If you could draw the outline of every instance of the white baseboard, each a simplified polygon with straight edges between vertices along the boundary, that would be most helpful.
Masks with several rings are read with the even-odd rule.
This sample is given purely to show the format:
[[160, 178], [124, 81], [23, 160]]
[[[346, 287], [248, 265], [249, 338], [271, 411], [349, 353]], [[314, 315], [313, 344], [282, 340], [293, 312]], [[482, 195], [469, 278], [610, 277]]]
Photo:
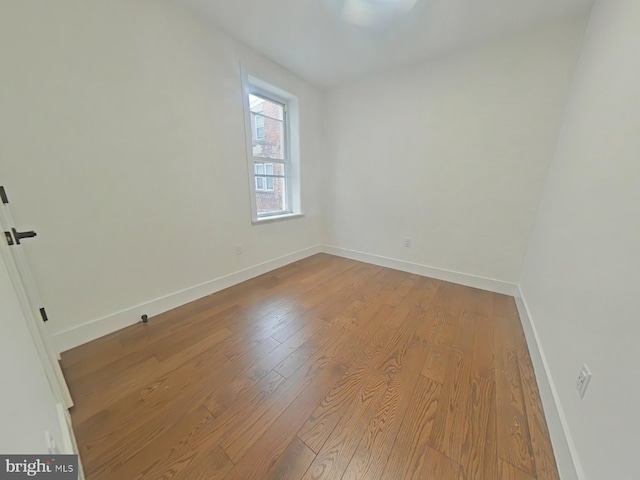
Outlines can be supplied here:
[[268, 261], [218, 278], [120, 311], [85, 323], [57, 333], [53, 335], [55, 343], [60, 353], [136, 323], [140, 320], [141, 315], [146, 314], [152, 317], [203, 297], [245, 281], [273, 270], [323, 251], [320, 244], [312, 247], [279, 257]]
[[543, 406], [561, 480], [585, 480], [585, 478], [560, 400], [549, 367], [535, 324], [520, 287], [518, 287], [518, 293], [515, 298], [533, 364]]
[[[58, 453], [70, 455], [70, 454], [79, 455], [79, 452], [72, 426], [71, 417], [67, 408], [63, 404], [59, 403], [56, 406], [60, 428], [62, 433], [62, 445], [58, 447], [61, 452]], [[84, 480], [85, 478], [80, 455], [78, 458], [78, 480]]]
[[392, 258], [331, 246], [323, 245], [322, 248], [325, 253], [406, 272], [471, 287], [512, 296], [519, 296], [519, 290], [517, 285], [512, 283], [464, 273], [418, 264]]
[[142, 314], [146, 314], [151, 317], [263, 274], [291, 263], [321, 252], [433, 278], [491, 291], [515, 296], [519, 294], [517, 285], [497, 280], [412, 263], [400, 260], [324, 245], [316, 245], [210, 281], [125, 309], [54, 334], [54, 341], [59, 351], [63, 352], [138, 322]]

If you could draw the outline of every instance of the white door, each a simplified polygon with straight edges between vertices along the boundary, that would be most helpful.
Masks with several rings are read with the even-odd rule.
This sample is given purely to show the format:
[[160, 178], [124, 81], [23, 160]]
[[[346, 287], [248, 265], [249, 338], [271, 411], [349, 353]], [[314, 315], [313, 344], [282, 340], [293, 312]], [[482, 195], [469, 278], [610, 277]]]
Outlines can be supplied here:
[[[71, 424], [68, 410], [58, 400], [50, 387], [42, 361], [34, 342], [25, 316], [23, 303], [11, 277], [4, 255], [0, 255], [0, 351], [0, 379], [3, 389], [0, 398], [0, 452], [7, 454], [41, 454], [47, 452], [53, 454], [79, 454]], [[84, 479], [81, 462], [79, 458], [79, 480]], [[1, 252], [6, 253], [4, 246], [0, 246]]]
[[73, 402], [59, 364], [59, 353], [55, 347], [48, 329], [46, 311], [40, 299], [39, 292], [23, 248], [23, 242], [28, 241], [37, 241], [36, 232], [30, 231], [25, 232], [17, 228], [10, 211], [8, 196], [4, 188], [0, 185], [0, 231], [4, 237], [0, 239], [0, 251], [24, 313], [25, 318], [51, 388], [57, 400], [68, 408], [72, 406]]

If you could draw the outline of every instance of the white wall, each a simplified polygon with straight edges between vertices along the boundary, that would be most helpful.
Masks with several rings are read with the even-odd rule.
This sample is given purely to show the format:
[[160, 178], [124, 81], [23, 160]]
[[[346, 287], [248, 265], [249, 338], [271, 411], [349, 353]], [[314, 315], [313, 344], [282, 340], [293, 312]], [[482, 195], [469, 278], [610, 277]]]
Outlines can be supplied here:
[[[586, 14], [537, 31], [458, 53], [419, 66], [383, 74], [329, 91], [327, 113], [328, 135], [333, 161], [333, 191], [327, 242], [335, 246], [508, 282], [515, 282], [519, 279], [542, 188], [557, 137], [586, 22]], [[403, 247], [403, 237], [411, 237], [414, 245], [409, 249]]]
[[[321, 92], [212, 28], [187, 9], [169, 1], [81, 0], [23, 0], [3, 3], [0, 18], [0, 64], [2, 69], [0, 95], [0, 182], [8, 189], [18, 229], [35, 228], [40, 236], [26, 246], [53, 328], [57, 332], [319, 243], [322, 225], [320, 194], [325, 173]], [[303, 207], [306, 218], [255, 226], [251, 225], [240, 71], [240, 61], [255, 75], [299, 96], [301, 114]], [[235, 256], [235, 243], [244, 244], [244, 255]]]
[[[630, 480], [639, 478], [637, 459], [640, 442], [640, 382], [637, 369], [640, 364], [638, 306], [640, 274], [640, 92], [640, 3], [636, 0], [601, 0], [596, 3], [586, 35], [584, 49], [574, 82], [562, 132], [551, 168], [521, 283], [523, 293], [539, 335], [585, 478], [591, 480], [611, 479]], [[586, 395], [582, 401], [573, 387], [583, 361], [594, 373]]]
[[32, 340], [17, 297], [10, 280], [4, 260], [0, 254], [0, 382], [2, 393], [0, 397], [0, 451], [4, 454], [36, 454], [49, 452], [45, 435], [45, 430], [51, 434], [61, 452], [64, 452], [62, 435], [56, 407], [56, 403], [43, 369], [35, 346]]

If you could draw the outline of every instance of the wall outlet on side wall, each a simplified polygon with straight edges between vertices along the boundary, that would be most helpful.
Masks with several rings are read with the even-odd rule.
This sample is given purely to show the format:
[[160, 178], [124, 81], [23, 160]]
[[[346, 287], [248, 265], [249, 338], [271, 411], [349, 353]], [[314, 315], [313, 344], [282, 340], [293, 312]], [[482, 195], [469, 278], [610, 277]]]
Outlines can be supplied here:
[[411, 238], [408, 238], [408, 237], [404, 239], [404, 243], [403, 243], [405, 248], [410, 248], [412, 243], [412, 242]]
[[242, 255], [243, 251], [243, 245], [241, 244], [236, 244], [235, 249], [236, 255]]
[[581, 398], [585, 397], [584, 396], [592, 375], [589, 369], [586, 364], [584, 364], [578, 376], [576, 383], [576, 388]]

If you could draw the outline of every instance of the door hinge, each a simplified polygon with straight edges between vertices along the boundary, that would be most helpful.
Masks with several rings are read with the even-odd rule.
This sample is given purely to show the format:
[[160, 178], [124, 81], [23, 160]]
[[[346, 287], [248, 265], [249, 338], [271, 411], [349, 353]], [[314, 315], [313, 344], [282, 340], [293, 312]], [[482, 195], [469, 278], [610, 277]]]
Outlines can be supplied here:
[[0, 186], [0, 198], [3, 204], [8, 204], [9, 202], [5, 189], [3, 186]]
[[48, 321], [48, 317], [45, 309], [44, 307], [39, 309], [40, 313], [44, 322], [46, 322]]
[[6, 239], [7, 243], [9, 246], [13, 246], [14, 244], [14, 242], [12, 234], [10, 231], [6, 231], [4, 232]]

